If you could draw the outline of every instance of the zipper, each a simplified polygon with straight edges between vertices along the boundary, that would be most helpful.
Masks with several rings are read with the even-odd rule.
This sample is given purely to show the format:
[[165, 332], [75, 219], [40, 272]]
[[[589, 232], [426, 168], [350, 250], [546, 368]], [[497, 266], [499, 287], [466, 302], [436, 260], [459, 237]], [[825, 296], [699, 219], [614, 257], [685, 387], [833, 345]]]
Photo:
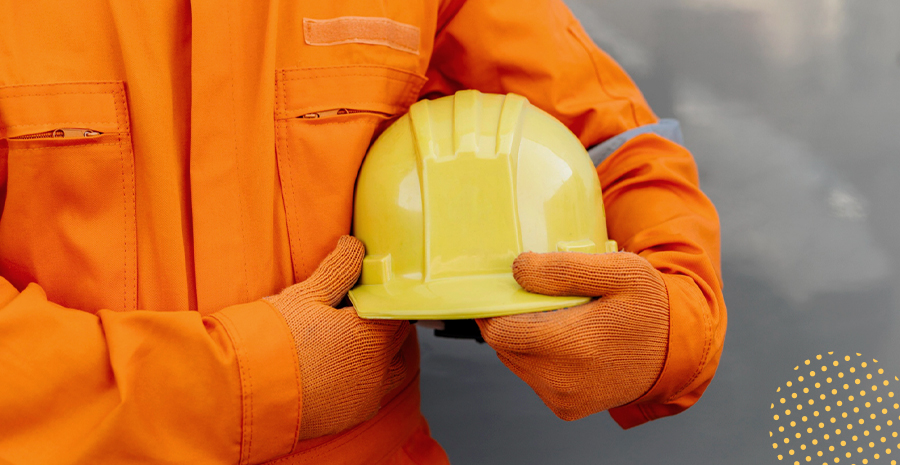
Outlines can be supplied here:
[[45, 139], [67, 138], [67, 139], [92, 137], [104, 134], [101, 132], [86, 128], [60, 128], [57, 129], [31, 134], [14, 137], [10, 138], [10, 140], [22, 140]]
[[393, 116], [389, 113], [376, 111], [341, 108], [309, 113], [302, 115], [296, 118], [303, 119], [317, 119], [343, 115], [357, 114], [361, 113], [366, 114], [370, 114], [384, 116]]

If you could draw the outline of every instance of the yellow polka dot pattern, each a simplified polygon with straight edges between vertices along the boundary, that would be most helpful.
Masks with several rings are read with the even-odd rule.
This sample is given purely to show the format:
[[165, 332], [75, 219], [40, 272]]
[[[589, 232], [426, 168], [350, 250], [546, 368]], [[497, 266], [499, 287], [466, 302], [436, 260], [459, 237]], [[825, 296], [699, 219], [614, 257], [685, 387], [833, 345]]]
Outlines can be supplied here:
[[794, 368], [795, 374], [791, 380], [776, 389], [778, 399], [769, 406], [775, 426], [769, 434], [773, 449], [779, 461], [795, 465], [810, 463], [829, 465], [835, 464], [864, 465], [879, 463], [897, 465], [900, 455], [900, 378], [887, 376], [882, 368], [877, 367], [878, 360], [864, 360], [861, 354], [837, 356], [831, 352], [808, 360]]

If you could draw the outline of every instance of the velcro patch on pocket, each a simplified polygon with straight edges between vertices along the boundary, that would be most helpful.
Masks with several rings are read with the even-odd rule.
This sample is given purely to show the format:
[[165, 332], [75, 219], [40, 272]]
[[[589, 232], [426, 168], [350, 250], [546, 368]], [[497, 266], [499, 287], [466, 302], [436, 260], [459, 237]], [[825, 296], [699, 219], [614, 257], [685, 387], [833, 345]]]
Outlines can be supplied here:
[[329, 19], [316, 19], [304, 18], [304, 41], [310, 45], [332, 45], [356, 43], [383, 45], [398, 50], [418, 55], [420, 39], [420, 29], [415, 26], [402, 23], [387, 18], [373, 17], [346, 16]]

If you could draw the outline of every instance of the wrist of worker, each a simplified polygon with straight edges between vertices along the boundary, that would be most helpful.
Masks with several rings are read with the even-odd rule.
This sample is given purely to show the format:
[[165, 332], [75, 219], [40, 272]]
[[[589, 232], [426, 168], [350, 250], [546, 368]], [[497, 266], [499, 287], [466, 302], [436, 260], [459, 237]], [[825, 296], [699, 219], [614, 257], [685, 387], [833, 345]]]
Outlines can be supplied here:
[[668, 345], [669, 307], [666, 286], [662, 275], [641, 257], [628, 252], [604, 255], [554, 253], [550, 254], [523, 254], [514, 265], [514, 274], [518, 282], [529, 291], [553, 295], [604, 295], [583, 305], [555, 311], [479, 320], [484, 338], [497, 352], [499, 358], [532, 388], [560, 418], [571, 420], [631, 402], [640, 397], [652, 387], [662, 370]]
[[407, 320], [362, 320], [353, 307], [335, 308], [358, 279], [365, 251], [361, 242], [350, 236], [343, 236], [338, 241], [336, 248], [326, 257], [309, 278], [302, 282], [289, 287], [277, 295], [265, 299], [281, 314], [292, 335], [299, 364], [303, 399], [299, 438], [305, 439], [333, 434], [346, 430], [374, 416], [380, 408], [383, 396], [402, 384], [410, 370], [401, 349], [409, 337], [410, 326]]
[[[520, 352], [505, 348], [497, 349], [497, 355], [507, 366], [532, 388], [552, 411], [564, 420], [574, 420], [602, 411], [628, 404], [642, 397], [656, 383], [663, 368], [668, 344], [668, 313], [650, 312], [636, 315], [632, 312], [621, 312], [606, 318], [584, 318], [579, 322], [548, 322], [552, 325], [573, 327], [579, 325], [587, 329], [565, 341], [553, 341], [561, 350], [550, 353], [541, 350]], [[496, 345], [497, 335], [495, 330], [485, 337], [489, 344]], [[582, 311], [606, 312], [588, 304]], [[567, 372], [561, 364], [578, 367]]]

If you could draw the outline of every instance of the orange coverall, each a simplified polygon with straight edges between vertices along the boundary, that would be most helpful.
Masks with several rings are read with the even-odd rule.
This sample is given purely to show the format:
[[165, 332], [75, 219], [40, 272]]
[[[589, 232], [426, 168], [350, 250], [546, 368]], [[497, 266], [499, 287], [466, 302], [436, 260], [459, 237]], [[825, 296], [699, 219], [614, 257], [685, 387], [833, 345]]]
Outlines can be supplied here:
[[[261, 299], [307, 277], [342, 235], [350, 232], [354, 179], [369, 144], [388, 122], [418, 99], [470, 88], [496, 93], [517, 92], [560, 119], [588, 146], [657, 120], [631, 81], [611, 59], [595, 47], [566, 7], [557, 0], [296, 1], [174, 0], [143, 2], [4, 0], [0, 22], [0, 390], [0, 459], [14, 463], [188, 462], [193, 463], [419, 463], [444, 459], [419, 411], [417, 344], [414, 331], [405, 344], [409, 379], [385, 398], [378, 416], [336, 436], [297, 442], [301, 401], [294, 343], [283, 318]], [[669, 350], [658, 383], [639, 400], [610, 412], [624, 428], [681, 411], [695, 403], [712, 378], [723, 344], [726, 318], [720, 283], [718, 220], [713, 206], [699, 190], [695, 164], [686, 149], [647, 133], [629, 140], [597, 168], [605, 194], [610, 234], [624, 249], [641, 254], [665, 275], [670, 304]], [[59, 128], [84, 128], [104, 133], [97, 137], [20, 138]], [[342, 108], [365, 112], [306, 120], [304, 114]]]

